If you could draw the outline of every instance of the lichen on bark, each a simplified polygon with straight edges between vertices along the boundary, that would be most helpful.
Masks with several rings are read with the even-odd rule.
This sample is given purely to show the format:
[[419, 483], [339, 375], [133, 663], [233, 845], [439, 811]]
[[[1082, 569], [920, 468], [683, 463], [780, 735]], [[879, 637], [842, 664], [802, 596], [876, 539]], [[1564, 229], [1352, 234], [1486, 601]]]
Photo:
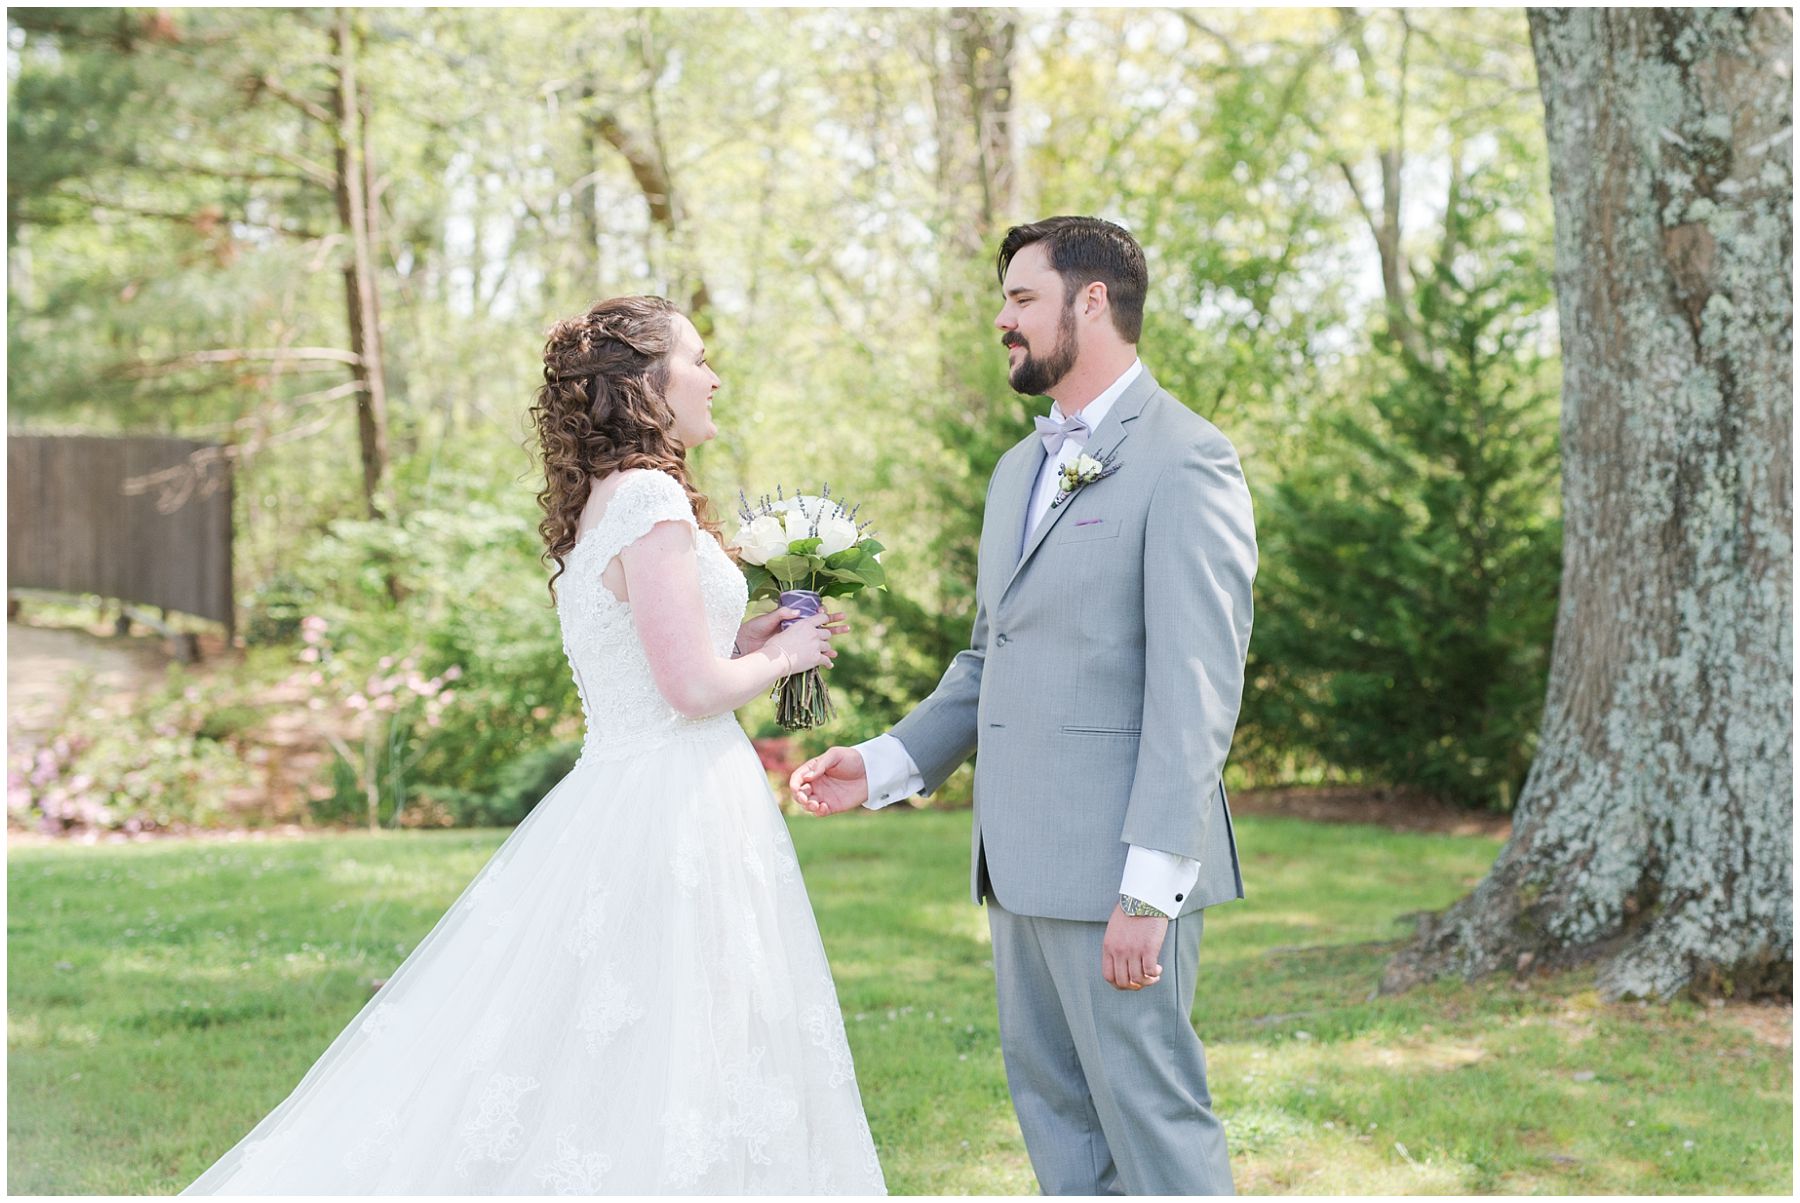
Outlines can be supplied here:
[[1531, 10], [1530, 25], [1546, 116], [1556, 228], [1556, 275], [1564, 370], [1564, 576], [1539, 752], [1515, 813], [1514, 833], [1485, 881], [1446, 913], [1429, 917], [1384, 975], [1385, 991], [1443, 974], [1598, 961], [1606, 995], [1666, 998], [1682, 991], [1792, 993], [1792, 550], [1791, 546], [1792, 256], [1791, 16], [1781, 9]]

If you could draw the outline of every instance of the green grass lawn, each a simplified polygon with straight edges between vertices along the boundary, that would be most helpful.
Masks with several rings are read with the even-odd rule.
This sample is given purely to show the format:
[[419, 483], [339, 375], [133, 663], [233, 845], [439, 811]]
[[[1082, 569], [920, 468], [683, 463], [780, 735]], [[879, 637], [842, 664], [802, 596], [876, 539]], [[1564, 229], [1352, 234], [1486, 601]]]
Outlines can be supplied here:
[[[1239, 1190], [1248, 1193], [1791, 1193], [1791, 1020], [1775, 1008], [1602, 1004], [1587, 975], [1435, 986], [1396, 999], [1370, 997], [1386, 954], [1408, 930], [1405, 913], [1446, 905], [1478, 879], [1498, 848], [1494, 841], [1246, 817], [1237, 825], [1250, 899], [1209, 911], [1195, 1023], [1207, 1045], [1214, 1101], [1228, 1128]], [[302, 840], [23, 847], [9, 851], [9, 1190], [13, 1193], [173, 1193], [275, 1105], [503, 839], [501, 831], [326, 836]], [[999, 1050], [984, 915], [966, 900], [967, 814], [924, 812], [791, 821], [836, 978], [870, 1120], [894, 1193], [1034, 1193], [1035, 1187], [1007, 1094]]]

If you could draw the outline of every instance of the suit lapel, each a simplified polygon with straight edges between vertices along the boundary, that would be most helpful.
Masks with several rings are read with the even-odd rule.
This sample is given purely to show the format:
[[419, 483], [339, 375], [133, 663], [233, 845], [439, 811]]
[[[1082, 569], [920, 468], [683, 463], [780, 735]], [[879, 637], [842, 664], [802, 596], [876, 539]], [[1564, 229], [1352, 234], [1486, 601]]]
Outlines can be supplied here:
[[[1134, 422], [1158, 386], [1146, 368], [1115, 402], [1105, 419], [1089, 438], [1084, 451], [1097, 459], [1110, 455], [1124, 443]], [[1022, 553], [1001, 595], [1009, 590], [1042, 542], [1073, 503], [1073, 498], [1047, 511], [1027, 539]], [[1025, 486], [1026, 505], [1044, 457], [1040, 449], [1030, 481]], [[1025, 515], [1020, 511], [1017, 524], [1023, 525]]]
[[[984, 519], [984, 562], [995, 565], [991, 579], [1004, 589], [1016, 568], [1019, 542], [1032, 492], [1045, 456], [1041, 440], [1035, 434], [1008, 450], [1001, 463], [988, 512]], [[999, 600], [997, 592], [991, 601]]]

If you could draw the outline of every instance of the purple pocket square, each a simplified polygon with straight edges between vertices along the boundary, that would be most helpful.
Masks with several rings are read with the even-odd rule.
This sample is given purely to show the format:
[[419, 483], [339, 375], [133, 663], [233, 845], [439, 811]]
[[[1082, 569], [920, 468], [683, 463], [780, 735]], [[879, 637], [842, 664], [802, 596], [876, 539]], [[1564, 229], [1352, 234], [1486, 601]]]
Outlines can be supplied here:
[[1101, 518], [1095, 518], [1076, 522], [1074, 526], [1081, 527], [1090, 525], [1099, 524], [1105, 520]]

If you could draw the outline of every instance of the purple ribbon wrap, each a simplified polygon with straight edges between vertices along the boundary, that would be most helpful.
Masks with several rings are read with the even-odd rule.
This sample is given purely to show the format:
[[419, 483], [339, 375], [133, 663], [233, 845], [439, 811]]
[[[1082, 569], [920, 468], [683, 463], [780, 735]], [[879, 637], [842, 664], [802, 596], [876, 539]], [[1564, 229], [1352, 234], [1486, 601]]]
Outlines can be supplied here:
[[798, 611], [798, 617], [783, 620], [780, 629], [785, 630], [802, 619], [819, 613], [823, 610], [822, 599], [819, 593], [809, 590], [786, 590], [779, 593], [778, 600], [780, 606]]

